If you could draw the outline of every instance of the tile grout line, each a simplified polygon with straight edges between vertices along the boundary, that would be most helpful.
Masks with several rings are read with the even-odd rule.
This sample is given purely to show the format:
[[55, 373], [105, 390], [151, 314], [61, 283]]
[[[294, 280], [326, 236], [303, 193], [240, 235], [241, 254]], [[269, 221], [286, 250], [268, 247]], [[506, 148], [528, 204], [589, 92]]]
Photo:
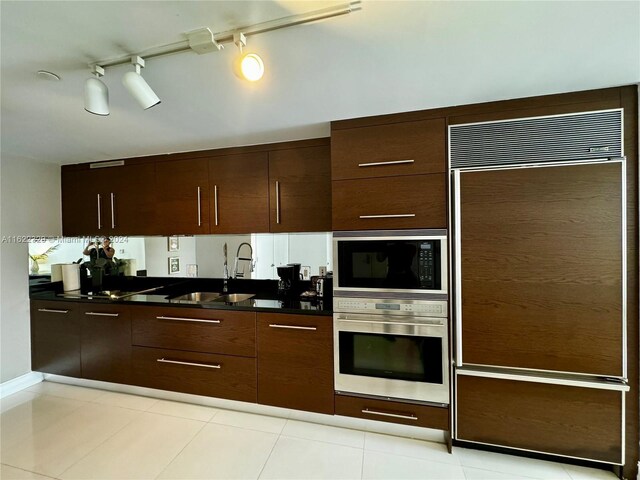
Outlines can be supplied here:
[[53, 477], [46, 475], [41, 474], [37, 472], [23, 468], [14, 466], [3, 462], [0, 462], [1, 465], [3, 465], [19, 470], [30, 473], [47, 478], [55, 479], [59, 479], [59, 477]]
[[183, 447], [165, 466], [160, 472], [159, 474], [154, 477], [154, 479], [158, 479], [164, 472], [176, 459], [194, 440], [200, 433], [208, 424], [208, 422], [201, 422], [203, 423], [201, 427], [193, 436]]
[[[270, 459], [275, 448], [282, 435], [281, 432], [276, 439], [269, 453], [269, 454], [255, 480], [259, 480], [269, 460]], [[285, 421], [285, 425], [286, 427], [286, 423]], [[283, 425], [283, 429], [284, 431], [284, 427]]]

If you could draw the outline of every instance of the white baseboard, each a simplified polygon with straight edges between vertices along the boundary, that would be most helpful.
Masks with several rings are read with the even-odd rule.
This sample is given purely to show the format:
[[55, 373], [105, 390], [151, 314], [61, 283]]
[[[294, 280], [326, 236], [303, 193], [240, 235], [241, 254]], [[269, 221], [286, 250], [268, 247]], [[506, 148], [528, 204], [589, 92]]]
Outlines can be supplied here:
[[50, 374], [45, 374], [45, 380], [55, 382], [100, 389], [186, 403], [190, 403], [218, 408], [258, 414], [345, 428], [353, 429], [430, 441], [440, 443], [445, 443], [445, 433], [441, 430], [419, 427], [402, 425], [350, 417], [338, 416], [307, 412], [244, 402], [216, 398], [127, 385], [62, 376]]
[[31, 372], [7, 381], [0, 384], [0, 399], [41, 382], [44, 378], [44, 374], [37, 372]]

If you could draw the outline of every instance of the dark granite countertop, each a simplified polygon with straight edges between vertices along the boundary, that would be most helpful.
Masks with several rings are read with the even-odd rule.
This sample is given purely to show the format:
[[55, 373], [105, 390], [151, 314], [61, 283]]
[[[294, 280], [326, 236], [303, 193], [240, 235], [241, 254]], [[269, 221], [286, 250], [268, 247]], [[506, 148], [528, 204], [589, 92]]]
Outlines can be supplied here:
[[31, 300], [59, 301], [90, 303], [102, 303], [132, 305], [167, 306], [182, 308], [198, 308], [279, 313], [322, 315], [332, 316], [332, 303], [320, 300], [309, 301], [297, 299], [276, 299], [270, 284], [263, 283], [268, 281], [236, 281], [232, 284], [235, 288], [230, 292], [255, 293], [256, 297], [236, 303], [228, 303], [211, 301], [205, 302], [199, 302], [180, 300], [175, 300], [168, 298], [192, 291], [208, 291], [221, 292], [217, 279], [203, 279], [197, 282], [190, 280], [176, 282], [172, 279], [172, 285], [162, 286], [150, 278], [146, 286], [138, 283], [134, 289], [132, 284], [124, 288], [128, 291], [137, 291], [145, 289], [140, 287], [160, 287], [157, 291], [133, 295], [120, 299], [111, 299], [107, 297], [88, 293], [72, 292], [62, 293], [60, 284], [52, 283], [48, 284], [47, 288], [40, 284], [38, 289], [32, 289], [30, 295]]

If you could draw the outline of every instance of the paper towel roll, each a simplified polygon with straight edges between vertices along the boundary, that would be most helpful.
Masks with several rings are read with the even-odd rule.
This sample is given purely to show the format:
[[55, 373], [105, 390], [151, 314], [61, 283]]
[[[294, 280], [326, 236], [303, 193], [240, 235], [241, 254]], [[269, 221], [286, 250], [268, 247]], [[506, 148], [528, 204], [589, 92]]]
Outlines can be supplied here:
[[62, 267], [62, 273], [63, 289], [65, 292], [73, 290], [80, 290], [80, 277], [79, 264], [63, 264]]
[[63, 280], [62, 273], [62, 268], [63, 264], [52, 264], [51, 267], [51, 282], [56, 282], [61, 281]]
[[137, 268], [137, 263], [136, 259], [126, 259], [126, 263], [125, 265], [124, 272], [126, 276], [136, 276]]

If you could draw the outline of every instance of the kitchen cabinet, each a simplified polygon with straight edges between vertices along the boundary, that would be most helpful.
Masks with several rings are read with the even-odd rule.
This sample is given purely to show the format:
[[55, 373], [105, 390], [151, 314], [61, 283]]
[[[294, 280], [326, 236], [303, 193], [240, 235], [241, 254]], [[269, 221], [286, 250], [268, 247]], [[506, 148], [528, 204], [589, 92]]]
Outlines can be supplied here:
[[332, 128], [331, 141], [332, 180], [339, 180], [360, 178], [441, 173], [446, 172], [446, 125], [444, 117], [424, 120], [365, 126], [354, 128], [340, 129]]
[[164, 161], [156, 163], [156, 178], [155, 182], [156, 194], [156, 214], [157, 223], [154, 229], [156, 234], [170, 235], [179, 234], [209, 234], [209, 184], [208, 163], [207, 159], [187, 159], [185, 160]]
[[538, 383], [499, 378], [488, 378], [473, 376], [459, 375], [457, 381], [457, 439], [579, 458], [618, 464], [622, 463], [623, 399], [624, 392], [577, 386]]
[[208, 159], [209, 171], [209, 192], [210, 212], [209, 216], [210, 230], [212, 234], [225, 234], [256, 233], [269, 232], [268, 156], [267, 151], [240, 154], [216, 156]]
[[147, 387], [256, 403], [256, 316], [255, 312], [232, 311], [171, 307], [155, 307], [139, 306], [131, 309], [132, 320], [133, 366], [133, 383]]
[[155, 208], [155, 164], [151, 162], [129, 164], [119, 161], [118, 165], [92, 169], [88, 166], [62, 169], [62, 204], [63, 232], [64, 236], [99, 235], [142, 235], [155, 233]]
[[127, 384], [130, 383], [131, 357], [131, 320], [128, 306], [105, 304], [77, 304], [81, 321], [81, 353], [82, 377], [88, 379]]
[[449, 409], [445, 407], [439, 407], [387, 400], [345, 395], [335, 395], [335, 414], [340, 415], [387, 422], [430, 428], [449, 431]]
[[420, 228], [447, 228], [446, 183], [445, 174], [430, 174], [428, 175], [413, 175], [332, 181], [333, 209], [333, 230], [352, 230]]
[[330, 146], [314, 146], [310, 147], [283, 149], [269, 152], [269, 184], [270, 232], [303, 232], [331, 231], [331, 173]]
[[333, 351], [333, 330], [331, 317], [307, 315], [258, 313], [257, 320], [258, 358], [258, 403], [281, 407], [327, 414], [334, 414]]
[[32, 371], [76, 377], [81, 377], [81, 320], [78, 303], [53, 301], [32, 301], [30, 305], [31, 309], [31, 353]]

